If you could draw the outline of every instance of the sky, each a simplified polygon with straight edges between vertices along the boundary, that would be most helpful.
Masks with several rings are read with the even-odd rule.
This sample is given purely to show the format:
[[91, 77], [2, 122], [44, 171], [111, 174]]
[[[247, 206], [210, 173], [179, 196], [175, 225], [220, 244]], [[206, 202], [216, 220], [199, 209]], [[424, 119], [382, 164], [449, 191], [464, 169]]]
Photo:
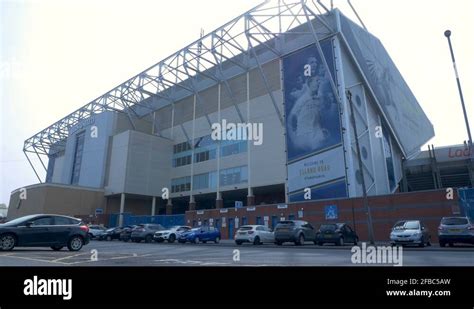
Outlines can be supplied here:
[[[197, 39], [201, 28], [207, 33], [258, 4], [260, 0], [165, 0], [103, 1], [81, 0], [0, 0], [0, 203], [8, 204], [11, 191], [38, 182], [22, 151], [24, 140], [164, 58]], [[474, 85], [474, 0], [443, 1], [437, 0], [351, 0], [369, 31], [378, 37], [382, 42], [434, 126], [436, 135], [428, 143], [440, 146], [463, 143], [467, 135], [447, 41], [443, 34], [446, 29], [450, 29], [459, 74], [463, 88], [468, 117], [474, 134], [474, 89], [467, 86]], [[345, 1], [334, 0], [334, 5], [350, 18], [357, 20]], [[32, 160], [38, 166], [38, 160]], [[322, 1], [328, 5], [330, 1]]]

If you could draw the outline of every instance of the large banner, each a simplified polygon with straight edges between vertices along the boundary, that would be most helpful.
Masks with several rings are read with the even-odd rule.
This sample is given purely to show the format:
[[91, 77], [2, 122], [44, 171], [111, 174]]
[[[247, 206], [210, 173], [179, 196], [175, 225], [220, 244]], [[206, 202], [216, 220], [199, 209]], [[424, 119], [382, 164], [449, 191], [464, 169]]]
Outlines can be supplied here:
[[[285, 104], [288, 160], [290, 162], [310, 154], [341, 143], [341, 129], [338, 104], [330, 83], [330, 75], [326, 70], [315, 45], [311, 45], [283, 58]], [[332, 53], [332, 45], [329, 40], [321, 44], [327, 62], [334, 77], [334, 67]]]
[[385, 49], [380, 41], [375, 37], [357, 25], [341, 14], [341, 24], [342, 32], [360, 67], [395, 132], [402, 146], [409, 156], [418, 151], [421, 146], [434, 136], [434, 130], [432, 125]]
[[[345, 164], [342, 146], [341, 126], [337, 95], [333, 90], [330, 78], [335, 76], [333, 50], [331, 40], [320, 43], [331, 73], [327, 71], [315, 45], [308, 46], [283, 58], [285, 111], [288, 172], [288, 190], [290, 194], [290, 201], [301, 199], [305, 196], [301, 193], [305, 188], [310, 188], [313, 193], [310, 199], [343, 197], [347, 196], [345, 180]], [[332, 183], [338, 181], [337, 186], [326, 187], [328, 183]]]

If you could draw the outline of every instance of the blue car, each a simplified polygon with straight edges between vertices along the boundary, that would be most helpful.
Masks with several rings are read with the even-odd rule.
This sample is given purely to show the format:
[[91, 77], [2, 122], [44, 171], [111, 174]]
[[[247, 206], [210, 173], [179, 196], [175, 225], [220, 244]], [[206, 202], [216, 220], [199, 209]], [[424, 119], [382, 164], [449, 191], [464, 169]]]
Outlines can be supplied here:
[[221, 236], [220, 232], [217, 228], [206, 226], [194, 228], [187, 232], [182, 233], [179, 238], [177, 242], [182, 243], [190, 242], [196, 244], [200, 242], [206, 243], [208, 241], [214, 241], [215, 243], [219, 243]]

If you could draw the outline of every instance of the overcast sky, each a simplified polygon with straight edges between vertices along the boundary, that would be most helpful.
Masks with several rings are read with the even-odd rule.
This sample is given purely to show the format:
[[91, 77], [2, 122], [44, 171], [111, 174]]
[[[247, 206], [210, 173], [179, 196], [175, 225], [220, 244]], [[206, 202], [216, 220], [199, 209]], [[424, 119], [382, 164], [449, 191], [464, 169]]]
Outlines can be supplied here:
[[[0, 132], [0, 202], [8, 205], [10, 192], [15, 189], [38, 182], [22, 151], [24, 140], [143, 70], [197, 39], [201, 28], [209, 32], [261, 2], [252, 0], [167, 0], [153, 1], [29, 0], [0, 0], [0, 92], [1, 96], [0, 113], [1, 117]], [[467, 137], [447, 42], [443, 34], [448, 27], [453, 32], [452, 39], [470, 121], [474, 131], [474, 41], [474, 0], [443, 1], [439, 0], [352, 0], [368, 29], [381, 40], [434, 126], [436, 135], [429, 143], [438, 146], [462, 143]], [[334, 0], [334, 4], [348, 16], [355, 19], [345, 1]]]

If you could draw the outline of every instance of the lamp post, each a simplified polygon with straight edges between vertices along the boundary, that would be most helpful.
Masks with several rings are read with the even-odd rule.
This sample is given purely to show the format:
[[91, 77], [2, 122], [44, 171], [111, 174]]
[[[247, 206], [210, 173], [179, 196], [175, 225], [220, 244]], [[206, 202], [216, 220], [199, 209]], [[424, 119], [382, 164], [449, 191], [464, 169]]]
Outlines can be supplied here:
[[474, 162], [474, 152], [471, 133], [468, 119], [464, 101], [463, 94], [459, 77], [456, 64], [452, 45], [450, 37], [452, 32], [449, 30], [445, 30], [444, 34], [448, 41], [451, 57], [455, 74], [458, 89], [462, 107], [467, 132], [468, 136], [468, 146], [470, 157], [469, 164], [471, 177], [471, 184], [474, 185], [474, 170], [473, 166]]

